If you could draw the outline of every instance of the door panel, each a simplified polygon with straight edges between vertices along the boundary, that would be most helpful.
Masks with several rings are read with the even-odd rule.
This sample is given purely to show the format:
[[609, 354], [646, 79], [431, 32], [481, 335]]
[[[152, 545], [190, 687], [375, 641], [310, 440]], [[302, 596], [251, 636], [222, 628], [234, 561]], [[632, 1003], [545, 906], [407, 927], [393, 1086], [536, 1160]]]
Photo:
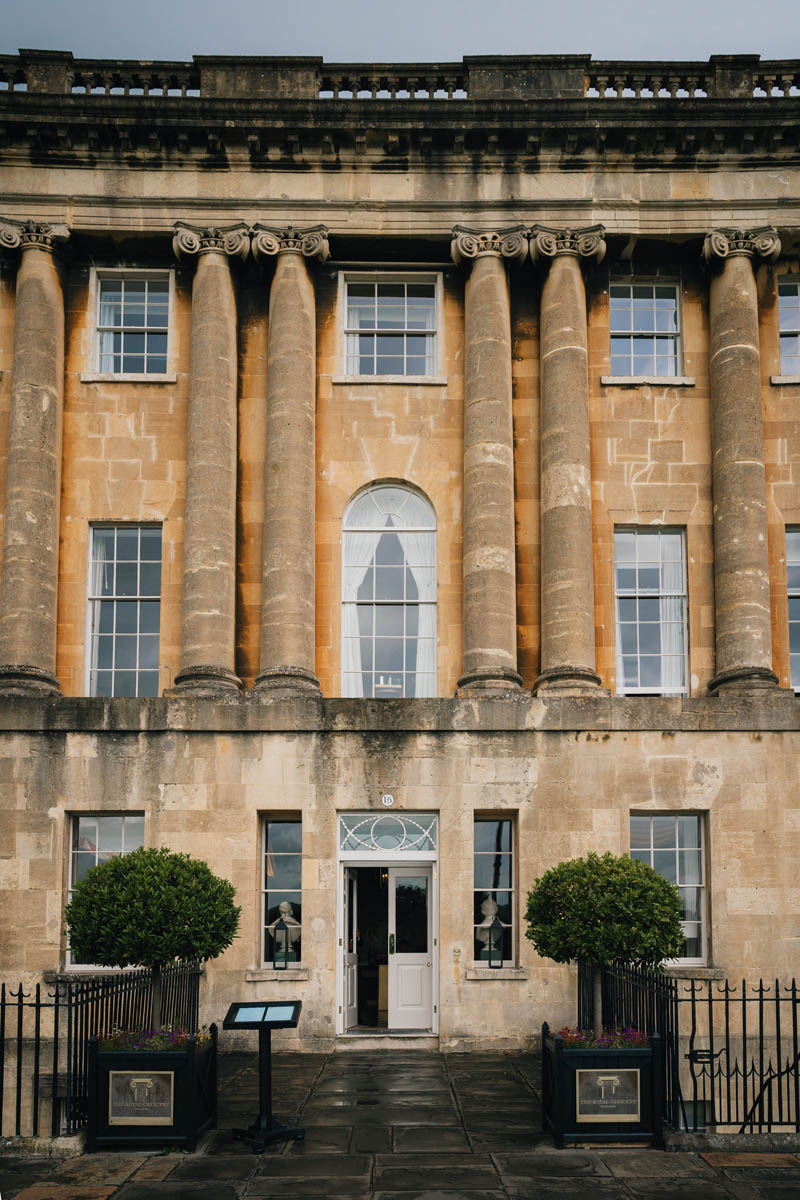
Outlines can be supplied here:
[[358, 1023], [358, 971], [357, 938], [358, 922], [357, 905], [357, 874], [355, 870], [345, 867], [343, 872], [344, 904], [343, 940], [344, 962], [344, 1031]]
[[425, 867], [393, 868], [389, 869], [389, 1029], [429, 1029], [432, 1025], [431, 889], [431, 870]]

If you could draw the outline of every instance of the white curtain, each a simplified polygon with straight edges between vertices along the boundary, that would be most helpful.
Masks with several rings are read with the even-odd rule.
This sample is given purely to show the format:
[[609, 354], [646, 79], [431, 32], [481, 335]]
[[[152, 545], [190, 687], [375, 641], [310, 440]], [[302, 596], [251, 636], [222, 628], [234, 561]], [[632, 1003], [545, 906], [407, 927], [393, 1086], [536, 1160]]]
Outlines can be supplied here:
[[673, 689], [679, 689], [685, 686], [685, 601], [683, 596], [661, 596], [661, 615], [662, 687]]
[[414, 564], [410, 568], [418, 589], [419, 613], [415, 697], [433, 694], [436, 659], [436, 537], [434, 531], [403, 531], [400, 536], [407, 562]]
[[350, 696], [363, 697], [363, 685], [358, 620], [358, 608], [356, 602], [358, 590], [373, 560], [381, 532], [361, 529], [344, 531], [342, 672], [343, 694]]

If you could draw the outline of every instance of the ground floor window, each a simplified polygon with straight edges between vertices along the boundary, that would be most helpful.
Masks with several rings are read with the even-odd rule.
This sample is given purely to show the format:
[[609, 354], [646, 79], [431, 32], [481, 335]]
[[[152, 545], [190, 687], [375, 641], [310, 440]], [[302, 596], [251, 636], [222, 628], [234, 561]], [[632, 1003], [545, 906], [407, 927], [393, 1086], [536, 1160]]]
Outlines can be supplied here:
[[[302, 827], [300, 818], [281, 815], [264, 819], [264, 854], [263, 891], [264, 931], [263, 962], [270, 967], [278, 961], [282, 966], [285, 958], [290, 966], [301, 961], [302, 919], [301, 866], [302, 862]], [[286, 931], [276, 927], [280, 919], [287, 927]]]
[[[144, 840], [144, 817], [142, 813], [73, 814], [71, 821], [69, 879], [69, 900], [76, 884], [84, 878], [90, 869], [120, 855], [142, 847]], [[80, 963], [68, 950], [67, 961], [70, 966], [85, 966], [93, 964]]]
[[705, 963], [706, 959], [706, 898], [703, 817], [698, 814], [630, 815], [630, 855], [645, 862], [678, 887], [683, 904], [683, 928], [686, 941], [683, 954], [678, 961], [689, 964]]
[[474, 824], [474, 907], [473, 920], [474, 960], [479, 965], [488, 965], [490, 932], [493, 920], [497, 917], [502, 927], [502, 961], [506, 966], [514, 962], [515, 888], [513, 854], [513, 818], [476, 817]]

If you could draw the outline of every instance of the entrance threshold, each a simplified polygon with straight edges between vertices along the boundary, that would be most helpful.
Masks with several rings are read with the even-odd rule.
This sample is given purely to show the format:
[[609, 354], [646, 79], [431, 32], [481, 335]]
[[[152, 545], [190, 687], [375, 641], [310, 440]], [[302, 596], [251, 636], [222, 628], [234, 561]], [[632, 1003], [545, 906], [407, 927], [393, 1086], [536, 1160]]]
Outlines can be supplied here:
[[335, 1037], [335, 1051], [349, 1051], [361, 1049], [376, 1050], [410, 1050], [439, 1050], [439, 1037], [426, 1030], [404, 1030], [393, 1032], [386, 1029], [360, 1030], [352, 1027], [347, 1033]]

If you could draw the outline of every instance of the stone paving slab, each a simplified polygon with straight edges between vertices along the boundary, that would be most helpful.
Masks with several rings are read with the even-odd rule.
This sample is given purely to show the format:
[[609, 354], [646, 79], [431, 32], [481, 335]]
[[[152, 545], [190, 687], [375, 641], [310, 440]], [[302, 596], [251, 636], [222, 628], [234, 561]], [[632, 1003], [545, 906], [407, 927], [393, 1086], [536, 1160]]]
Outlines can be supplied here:
[[800, 1158], [794, 1154], [743, 1152], [706, 1152], [699, 1154], [701, 1158], [710, 1165], [717, 1168], [736, 1167], [800, 1168]]
[[25, 1187], [41, 1181], [58, 1165], [57, 1160], [24, 1156], [12, 1157], [0, 1157], [0, 1196], [10, 1198], [14, 1196]]
[[602, 1152], [602, 1160], [616, 1178], [625, 1179], [684, 1177], [713, 1177], [712, 1169], [693, 1154], [683, 1153], [668, 1153], [650, 1150], [611, 1150]]
[[587, 1176], [609, 1176], [611, 1172], [599, 1156], [571, 1151], [556, 1151], [551, 1148], [549, 1153], [522, 1155], [497, 1155], [493, 1156], [497, 1168], [504, 1180], [508, 1177], [516, 1182], [520, 1178], [560, 1177], [581, 1178]]
[[114, 1195], [115, 1187], [109, 1187], [81, 1185], [73, 1183], [60, 1185], [40, 1184], [35, 1184], [17, 1193], [16, 1200], [107, 1200]]
[[628, 1192], [634, 1197], [640, 1197], [644, 1200], [728, 1200], [739, 1193], [732, 1191], [722, 1182], [707, 1179], [695, 1180], [685, 1179], [669, 1179], [627, 1180], [626, 1184]]
[[48, 1175], [48, 1183], [73, 1183], [84, 1185], [119, 1185], [129, 1178], [145, 1161], [145, 1156], [122, 1153], [103, 1152], [86, 1155], [65, 1161]]

